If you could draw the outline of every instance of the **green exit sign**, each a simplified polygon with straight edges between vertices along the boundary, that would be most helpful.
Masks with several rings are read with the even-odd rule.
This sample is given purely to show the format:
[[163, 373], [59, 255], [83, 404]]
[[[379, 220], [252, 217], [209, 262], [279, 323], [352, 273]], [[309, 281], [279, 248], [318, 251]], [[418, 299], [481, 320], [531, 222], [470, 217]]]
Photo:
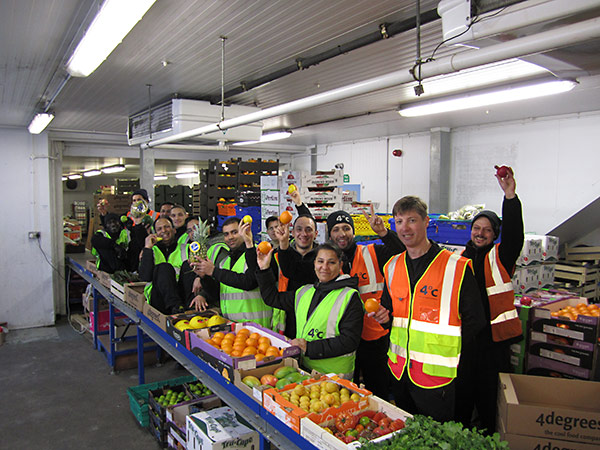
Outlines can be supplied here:
[[343, 181], [344, 183], [348, 183], [350, 182], [350, 178], [349, 174], [344, 174], [343, 177]]

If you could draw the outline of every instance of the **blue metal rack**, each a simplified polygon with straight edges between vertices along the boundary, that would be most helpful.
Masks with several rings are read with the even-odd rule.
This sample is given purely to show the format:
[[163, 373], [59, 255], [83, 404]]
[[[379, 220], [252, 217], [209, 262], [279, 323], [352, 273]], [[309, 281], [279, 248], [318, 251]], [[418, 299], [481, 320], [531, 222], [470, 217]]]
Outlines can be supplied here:
[[[68, 258], [66, 263], [95, 287], [108, 300], [112, 307], [116, 307], [131, 319], [137, 326], [138, 377], [140, 385], [145, 381], [143, 360], [144, 334], [149, 337], [210, 389], [254, 427], [261, 435], [260, 449], [269, 449], [272, 442], [279, 449], [289, 449], [318, 450], [315, 446], [305, 439], [222, 376], [218, 371], [185, 348], [185, 346], [175, 340], [140, 312], [134, 309], [113, 295], [93, 277], [91, 273], [75, 260]], [[96, 307], [96, 297], [94, 297]]]

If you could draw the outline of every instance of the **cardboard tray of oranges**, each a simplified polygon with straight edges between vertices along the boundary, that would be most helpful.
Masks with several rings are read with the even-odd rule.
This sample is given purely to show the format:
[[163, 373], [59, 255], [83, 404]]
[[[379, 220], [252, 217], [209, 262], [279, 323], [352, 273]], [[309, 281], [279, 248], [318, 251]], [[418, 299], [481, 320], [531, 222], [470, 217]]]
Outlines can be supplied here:
[[186, 331], [208, 328], [214, 332], [230, 329], [232, 322], [220, 316], [220, 310], [217, 308], [211, 308], [202, 312], [188, 311], [184, 313], [172, 315], [166, 317], [166, 332], [177, 341], [184, 344], [189, 351], [190, 347], [189, 340]]
[[[322, 423], [335, 418], [339, 414], [346, 411], [351, 412], [358, 411], [367, 407], [372, 393], [358, 386], [354, 383], [336, 376], [324, 376], [317, 380], [313, 379], [304, 380], [300, 383], [290, 384], [281, 389], [272, 388], [263, 392], [263, 407], [281, 420], [297, 432], [301, 433], [301, 419], [307, 417], [316, 423]], [[319, 403], [312, 403], [312, 396], [317, 396]], [[307, 397], [305, 404], [302, 397]]]
[[284, 357], [289, 357], [299, 359], [301, 353], [299, 347], [291, 345], [289, 340], [284, 336], [251, 322], [232, 323], [229, 332], [219, 331], [215, 333], [206, 328], [190, 331], [188, 334], [191, 351], [212, 366], [228, 380], [233, 381], [234, 377], [234, 371], [238, 369], [251, 369], [277, 361], [281, 361]]

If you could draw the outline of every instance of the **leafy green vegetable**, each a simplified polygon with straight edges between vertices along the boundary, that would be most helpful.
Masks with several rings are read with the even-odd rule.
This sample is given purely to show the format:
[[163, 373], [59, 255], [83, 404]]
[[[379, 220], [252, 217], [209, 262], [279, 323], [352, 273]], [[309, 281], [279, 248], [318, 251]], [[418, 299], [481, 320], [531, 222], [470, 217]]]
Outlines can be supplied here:
[[136, 273], [132, 273], [125, 270], [119, 270], [114, 272], [111, 276], [113, 280], [120, 284], [135, 282], [139, 281], [139, 277]]
[[460, 423], [452, 422], [441, 423], [423, 415], [416, 415], [407, 420], [405, 428], [399, 433], [389, 439], [379, 443], [369, 442], [362, 445], [361, 450], [377, 450], [381, 449], [398, 450], [402, 449], [419, 450], [439, 449], [446, 450], [490, 450], [509, 449], [508, 443], [500, 440], [499, 434], [495, 433], [491, 436], [484, 436], [481, 431], [465, 429]]

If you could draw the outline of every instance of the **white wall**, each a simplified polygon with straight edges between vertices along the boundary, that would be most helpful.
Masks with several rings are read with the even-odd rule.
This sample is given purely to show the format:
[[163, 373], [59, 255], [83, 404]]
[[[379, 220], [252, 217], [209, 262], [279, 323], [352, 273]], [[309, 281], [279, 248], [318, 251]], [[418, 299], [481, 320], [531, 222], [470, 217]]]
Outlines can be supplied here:
[[526, 231], [544, 234], [600, 196], [600, 111], [592, 114], [574, 115], [452, 130], [453, 161], [450, 200], [451, 209], [456, 209], [468, 203], [485, 203], [487, 208], [501, 212], [502, 193], [494, 176], [493, 165], [505, 163], [514, 167], [517, 184], [517, 192], [523, 204]]
[[[54, 324], [53, 270], [42, 254], [42, 250], [56, 267], [56, 261], [52, 261], [52, 218], [51, 189], [49, 177], [50, 168], [48, 139], [46, 135], [32, 136], [25, 130], [6, 129], [0, 128], [0, 187], [2, 194], [3, 209], [6, 213], [0, 224], [1, 247], [0, 268], [0, 285], [2, 289], [0, 296], [0, 322], [8, 322], [9, 328], [22, 328]], [[40, 241], [28, 239], [27, 231], [41, 231]]]

